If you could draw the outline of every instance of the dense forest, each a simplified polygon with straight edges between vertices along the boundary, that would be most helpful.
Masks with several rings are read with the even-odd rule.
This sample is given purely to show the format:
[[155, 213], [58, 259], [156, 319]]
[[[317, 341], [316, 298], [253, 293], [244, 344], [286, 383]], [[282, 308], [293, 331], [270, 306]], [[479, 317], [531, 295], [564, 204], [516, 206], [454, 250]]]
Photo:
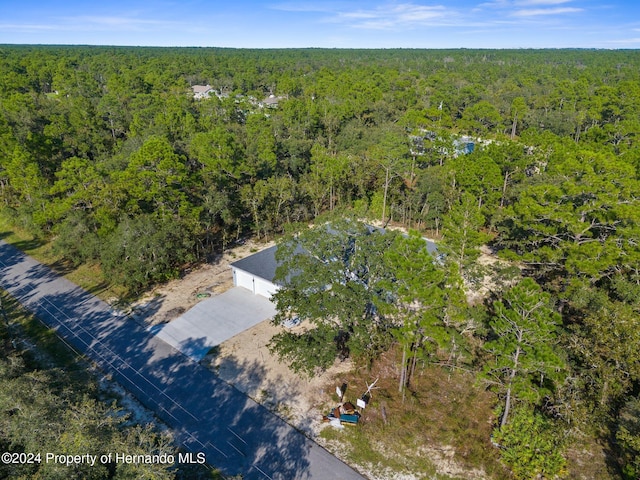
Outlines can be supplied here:
[[[640, 473], [640, 324], [640, 142], [640, 58], [636, 51], [555, 50], [261, 50], [4, 46], [0, 48], [0, 197], [2, 212], [21, 227], [52, 241], [58, 253], [73, 263], [99, 263], [107, 281], [123, 284], [133, 293], [177, 275], [186, 265], [199, 262], [245, 237], [274, 238], [292, 224], [334, 212], [415, 230], [442, 240], [446, 257], [442, 273], [430, 267], [413, 235], [368, 248], [381, 252], [401, 287], [392, 315], [410, 315], [419, 322], [392, 337], [403, 349], [403, 376], [420, 361], [447, 358], [472, 370], [496, 395], [501, 420], [494, 438], [517, 479], [568, 474], [562, 451], [586, 434], [606, 444], [613, 478], [637, 478]], [[496, 286], [485, 302], [463, 306], [456, 288], [477, 286], [487, 274], [476, 262], [481, 244], [518, 269], [491, 272]], [[406, 258], [424, 258], [415, 274], [430, 279], [423, 286], [402, 275], [412, 267]], [[213, 92], [206, 98], [194, 98], [194, 85], [209, 85]], [[421, 313], [414, 306], [419, 298], [438, 299]], [[447, 338], [433, 347], [429, 338]], [[282, 355], [292, 354], [281, 344]]]

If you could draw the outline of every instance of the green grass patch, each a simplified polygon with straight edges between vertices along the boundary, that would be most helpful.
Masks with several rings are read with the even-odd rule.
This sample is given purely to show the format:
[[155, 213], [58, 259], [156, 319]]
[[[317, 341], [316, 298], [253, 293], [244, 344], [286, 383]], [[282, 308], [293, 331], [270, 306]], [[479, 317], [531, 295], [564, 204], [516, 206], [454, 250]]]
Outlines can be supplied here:
[[0, 301], [6, 317], [2, 318], [5, 333], [8, 341], [27, 342], [29, 346], [23, 355], [35, 368], [44, 369], [54, 366], [63, 369], [77, 380], [84, 383], [88, 381], [89, 375], [84, 367], [80, 365], [81, 355], [64, 342], [58, 335], [35, 316], [22, 307], [22, 305], [6, 292], [0, 289]]
[[421, 478], [430, 478], [446, 480], [451, 480], [451, 477], [443, 476], [437, 476], [435, 466], [425, 457], [417, 456], [410, 456], [403, 453], [398, 454], [394, 446], [390, 446], [381, 436], [385, 433], [375, 426], [361, 424], [357, 426], [347, 426], [340, 431], [329, 426], [322, 430], [320, 436], [336, 445], [341, 445], [333, 451], [339, 451], [340, 455], [350, 464], [357, 465], [371, 472], [375, 472], [379, 475], [388, 472], [401, 473], [411, 473]]
[[10, 244], [44, 264], [86, 290], [104, 300], [110, 300], [114, 298], [123, 298], [127, 293], [124, 287], [113, 285], [106, 282], [100, 266], [96, 264], [83, 264], [76, 266], [54, 253], [51, 241], [35, 237], [29, 232], [14, 225], [7, 216], [6, 212], [0, 212], [0, 238]]

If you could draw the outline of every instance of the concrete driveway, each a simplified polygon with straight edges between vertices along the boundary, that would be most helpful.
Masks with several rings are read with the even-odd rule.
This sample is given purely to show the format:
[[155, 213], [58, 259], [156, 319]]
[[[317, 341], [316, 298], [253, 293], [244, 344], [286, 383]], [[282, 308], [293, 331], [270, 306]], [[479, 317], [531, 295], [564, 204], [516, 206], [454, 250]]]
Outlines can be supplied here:
[[221, 294], [202, 301], [181, 316], [173, 320], [167, 324], [151, 327], [150, 331], [162, 340], [196, 361], [200, 360], [209, 352], [211, 348], [267, 319], [271, 318], [276, 312], [275, 305], [262, 296], [256, 295], [243, 287], [235, 287]]

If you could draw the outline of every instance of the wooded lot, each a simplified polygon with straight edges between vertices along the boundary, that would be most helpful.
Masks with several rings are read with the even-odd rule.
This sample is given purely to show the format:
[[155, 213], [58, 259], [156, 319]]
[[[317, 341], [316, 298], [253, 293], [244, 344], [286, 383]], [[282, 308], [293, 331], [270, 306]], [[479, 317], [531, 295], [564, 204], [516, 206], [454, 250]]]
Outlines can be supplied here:
[[[398, 386], [411, 392], [414, 371], [428, 364], [473, 371], [479, 384], [495, 392], [498, 415], [493, 436], [515, 478], [571, 476], [573, 466], [565, 453], [587, 438], [605, 444], [610, 478], [636, 479], [640, 474], [640, 197], [640, 58], [636, 51], [556, 50], [237, 50], [227, 49], [1, 46], [0, 51], [0, 202], [2, 214], [38, 237], [52, 241], [58, 253], [70, 262], [99, 264], [107, 282], [122, 284], [133, 293], [179, 275], [181, 271], [245, 237], [280, 238], [290, 224], [316, 258], [345, 258], [344, 248], [355, 248], [346, 278], [329, 262], [296, 261], [291, 268], [307, 269], [316, 285], [296, 280], [278, 294], [278, 301], [314, 322], [306, 338], [284, 332], [273, 349], [300, 371], [325, 368], [339, 356], [351, 355], [365, 367], [395, 344], [400, 354]], [[357, 236], [357, 219], [414, 230], [414, 234]], [[331, 238], [301, 226], [328, 214], [340, 233]], [[513, 268], [483, 269], [477, 260], [484, 244]], [[464, 295], [490, 278], [492, 289], [485, 301], [468, 304]], [[421, 234], [442, 240], [439, 261], [425, 251]], [[193, 86], [210, 85], [210, 95], [196, 99]], [[2, 375], [14, 375], [8, 362]]]

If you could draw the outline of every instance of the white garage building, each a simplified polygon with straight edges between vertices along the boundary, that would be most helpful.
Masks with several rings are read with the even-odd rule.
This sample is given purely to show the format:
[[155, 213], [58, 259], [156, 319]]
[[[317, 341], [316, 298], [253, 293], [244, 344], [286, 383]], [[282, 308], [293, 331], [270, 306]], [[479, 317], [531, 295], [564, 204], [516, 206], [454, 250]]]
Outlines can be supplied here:
[[[234, 286], [242, 287], [257, 295], [270, 299], [273, 294], [277, 292], [280, 287], [274, 283], [275, 272], [278, 265], [275, 255], [277, 249], [276, 245], [266, 249], [231, 264]], [[424, 238], [428, 251], [437, 258], [438, 252], [436, 244], [431, 240]], [[375, 227], [369, 227], [370, 232], [376, 230], [385, 231]], [[295, 253], [303, 252], [302, 248], [298, 246]]]
[[260, 295], [269, 299], [280, 288], [273, 282], [277, 265], [275, 257], [276, 245], [266, 249], [231, 264], [234, 285], [245, 288], [252, 292], [256, 295]]

